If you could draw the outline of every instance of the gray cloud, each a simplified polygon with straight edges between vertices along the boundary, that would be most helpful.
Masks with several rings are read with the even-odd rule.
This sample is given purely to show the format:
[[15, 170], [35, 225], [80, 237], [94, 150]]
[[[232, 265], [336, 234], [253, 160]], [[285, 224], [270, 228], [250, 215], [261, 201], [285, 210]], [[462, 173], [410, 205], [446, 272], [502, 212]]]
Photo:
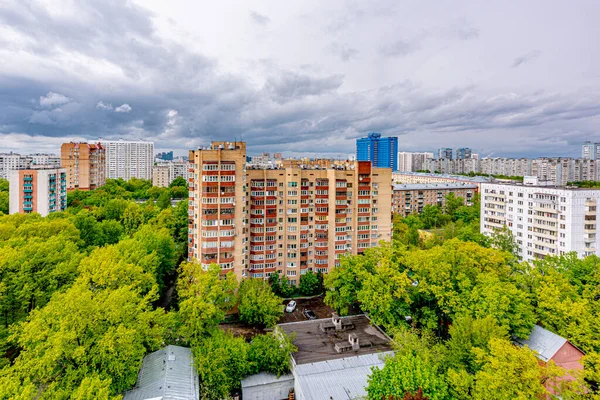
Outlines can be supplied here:
[[[155, 19], [160, 16], [132, 3], [84, 1], [71, 4], [68, 13], [51, 12], [41, 3], [15, 0], [0, 9], [0, 26], [12, 40], [0, 48], [0, 59], [9, 60], [0, 67], [0, 126], [1, 150], [33, 151], [59, 145], [61, 140], [127, 137], [155, 140], [157, 149], [175, 149], [180, 153], [210, 140], [242, 138], [247, 141], [251, 152], [282, 151], [292, 154], [346, 154], [354, 152], [354, 139], [372, 130], [399, 136], [402, 150], [429, 150], [442, 146], [471, 146], [482, 153], [494, 151], [500, 155], [576, 152], [579, 141], [593, 136], [600, 121], [600, 96], [595, 84], [549, 87], [541, 81], [525, 86], [513, 76], [517, 72], [503, 64], [510, 55], [484, 51], [495, 47], [485, 42], [490, 23], [462, 23], [459, 15], [422, 29], [419, 20], [403, 34], [381, 30], [400, 17], [379, 4], [377, 12], [350, 9], [331, 18], [325, 13], [319, 29], [300, 31], [291, 22], [287, 39], [279, 42], [277, 33], [255, 49], [274, 48], [286, 55], [277, 60], [257, 51], [249, 61], [235, 52], [224, 61], [198, 46], [159, 33]], [[540, 52], [515, 59], [515, 67], [538, 56]], [[492, 57], [485, 65], [471, 66], [484, 57]], [[552, 74], [564, 80], [577, 74]], [[324, 45], [334, 56], [323, 58]], [[462, 64], [452, 64], [463, 55]], [[244, 12], [241, 25], [249, 18]], [[401, 23], [410, 24], [411, 15]], [[221, 39], [208, 35], [209, 41]], [[328, 24], [336, 20], [335, 29]], [[475, 26], [487, 27], [480, 32]]]
[[396, 57], [405, 56], [412, 52], [416, 50], [415, 46], [410, 44], [403, 40], [398, 40], [390, 44], [380, 47], [380, 52], [383, 56], [390, 57]]
[[253, 10], [249, 11], [249, 15], [252, 21], [260, 25], [264, 26], [270, 23], [271, 21], [269, 17], [265, 15], [259, 13]]
[[359, 52], [356, 48], [350, 47], [346, 45], [335, 42], [329, 45], [329, 51], [338, 56], [342, 61], [346, 62], [358, 56]]
[[514, 60], [512, 64], [512, 68], [515, 68], [536, 58], [540, 56], [541, 52], [537, 50], [534, 50], [529, 52], [514, 59]]

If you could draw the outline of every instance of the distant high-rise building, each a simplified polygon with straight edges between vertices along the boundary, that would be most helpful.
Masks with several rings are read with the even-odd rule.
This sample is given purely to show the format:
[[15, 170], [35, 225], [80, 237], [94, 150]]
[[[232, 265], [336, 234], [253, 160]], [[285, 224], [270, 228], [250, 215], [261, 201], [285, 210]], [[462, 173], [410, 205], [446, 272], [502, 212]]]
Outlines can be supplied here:
[[394, 171], [396, 171], [398, 167], [397, 163], [398, 143], [398, 137], [384, 137], [382, 138], [380, 133], [372, 132], [369, 133], [367, 138], [361, 138], [356, 140], [357, 160], [360, 161], [371, 161], [373, 166], [373, 167], [386, 168], [390, 168]]
[[162, 152], [157, 154], [156, 157], [157, 159], [165, 161], [172, 161], [173, 159], [173, 151], [168, 151], [170, 152]]
[[66, 170], [61, 168], [39, 167], [41, 168], [35, 168], [11, 170], [9, 176], [9, 214], [20, 213], [24, 214], [31, 213], [38, 213], [43, 216], [47, 216], [50, 213], [63, 211], [67, 208], [66, 189]]
[[423, 169], [424, 167], [425, 160], [429, 159], [433, 159], [434, 155], [430, 152], [399, 152], [398, 155], [397, 171], [406, 172], [415, 172]]
[[187, 182], [190, 175], [189, 171], [191, 164], [187, 161], [172, 161], [170, 162], [158, 162], [153, 168], [153, 173], [152, 182], [153, 186], [162, 187], [167, 187], [178, 177], [183, 177]]
[[460, 160], [469, 159], [472, 157], [472, 150], [469, 148], [458, 148], [456, 152], [456, 159]]
[[0, 153], [0, 178], [8, 179], [11, 170], [22, 169], [33, 167], [42, 167], [61, 168], [61, 160], [59, 156], [52, 154], [45, 154], [39, 153], [28, 155], [24, 155], [10, 152], [12, 153]]
[[592, 160], [600, 160], [600, 143], [595, 143], [587, 141], [582, 146], [582, 157], [583, 159]]
[[61, 166], [66, 169], [67, 175], [67, 190], [72, 190], [76, 189], [83, 190], [92, 190], [105, 185], [105, 149], [99, 144], [77, 143], [71, 142], [69, 143], [63, 143], [61, 147]]
[[115, 179], [120, 178], [127, 180], [132, 178], [147, 179], [152, 179], [152, 172], [154, 153], [154, 143], [146, 141], [104, 140], [100, 140], [100, 144], [105, 148], [106, 162], [105, 160], [106, 171], [105, 175], [107, 179]]
[[450, 148], [439, 148], [437, 158], [440, 159], [449, 159], [449, 160], [453, 159], [453, 150]]

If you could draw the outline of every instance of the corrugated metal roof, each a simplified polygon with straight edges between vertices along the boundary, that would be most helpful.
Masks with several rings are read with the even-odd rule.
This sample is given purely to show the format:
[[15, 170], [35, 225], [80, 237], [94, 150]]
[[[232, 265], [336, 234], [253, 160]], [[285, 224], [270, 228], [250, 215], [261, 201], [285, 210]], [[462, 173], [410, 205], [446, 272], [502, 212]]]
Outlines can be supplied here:
[[163, 400], [199, 400], [199, 386], [198, 377], [193, 364], [193, 359], [191, 349], [182, 347], [170, 345], [158, 351], [152, 353], [146, 356], [143, 361], [142, 367], [138, 375], [138, 379], [135, 387], [126, 393], [123, 400], [143, 400], [155, 398], [159, 398]]
[[539, 358], [546, 362], [550, 360], [567, 341], [568, 340], [556, 334], [537, 325], [535, 325], [530, 335], [529, 339], [515, 339], [515, 342], [522, 346], [526, 345], [531, 349], [537, 352]]
[[260, 373], [249, 376], [241, 380], [241, 387], [244, 388], [248, 387], [264, 385], [269, 384], [275, 382], [287, 381], [294, 380], [294, 375], [290, 374], [281, 375], [278, 379], [276, 375], [270, 373], [264, 372], [260, 372]]
[[388, 352], [362, 355], [313, 363], [297, 365], [293, 371], [296, 378], [296, 385], [303, 399], [317, 400], [321, 399], [328, 400], [332, 398], [336, 400], [343, 399], [354, 399], [366, 396], [367, 380], [373, 366], [383, 368], [385, 355], [393, 355], [393, 351]]

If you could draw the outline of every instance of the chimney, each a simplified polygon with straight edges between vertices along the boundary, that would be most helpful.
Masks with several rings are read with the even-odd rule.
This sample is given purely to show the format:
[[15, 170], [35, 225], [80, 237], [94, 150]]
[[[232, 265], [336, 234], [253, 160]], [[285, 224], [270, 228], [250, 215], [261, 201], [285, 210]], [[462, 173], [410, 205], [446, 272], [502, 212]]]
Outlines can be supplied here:
[[336, 313], [332, 313], [332, 323], [334, 324], [336, 332], [342, 330], [342, 323], [341, 319]]
[[358, 336], [356, 334], [352, 333], [348, 335], [350, 336], [349, 337], [348, 340], [351, 345], [353, 350], [356, 351], [360, 349], [359, 340]]

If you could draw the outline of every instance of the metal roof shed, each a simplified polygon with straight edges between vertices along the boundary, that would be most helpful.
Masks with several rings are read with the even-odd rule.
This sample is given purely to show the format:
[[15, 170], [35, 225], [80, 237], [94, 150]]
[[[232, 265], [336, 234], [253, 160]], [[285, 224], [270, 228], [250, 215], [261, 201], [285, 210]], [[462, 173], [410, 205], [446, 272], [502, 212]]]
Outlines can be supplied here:
[[169, 400], [199, 400], [199, 379], [194, 367], [191, 349], [178, 346], [170, 345], [148, 355], [144, 358], [143, 363], [138, 375], [136, 386], [131, 390], [125, 393], [123, 400], [148, 400], [152, 399]]

